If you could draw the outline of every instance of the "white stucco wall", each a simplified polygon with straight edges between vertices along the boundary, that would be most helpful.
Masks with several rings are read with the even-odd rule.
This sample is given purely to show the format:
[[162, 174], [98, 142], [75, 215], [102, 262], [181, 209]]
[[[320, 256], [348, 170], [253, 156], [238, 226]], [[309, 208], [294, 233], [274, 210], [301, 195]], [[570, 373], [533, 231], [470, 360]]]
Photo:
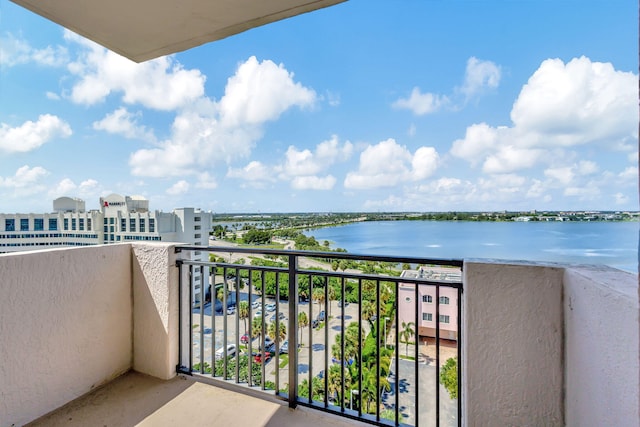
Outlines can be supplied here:
[[0, 426], [22, 425], [76, 398], [128, 370], [132, 359], [132, 323], [131, 250], [128, 245], [113, 245], [0, 255]]
[[175, 376], [178, 362], [178, 270], [175, 264], [176, 256], [173, 245], [161, 243], [132, 244], [133, 258], [134, 329], [134, 349], [133, 370], [163, 379], [168, 379]]
[[605, 267], [590, 266], [570, 268], [564, 273], [565, 291], [565, 315], [566, 339], [565, 343], [566, 365], [566, 422], [568, 426], [640, 426], [640, 397], [638, 290], [638, 279], [636, 275]]
[[548, 266], [513, 263], [508, 264], [474, 260], [465, 262], [463, 272], [465, 286], [463, 296], [463, 388], [462, 392], [464, 424], [470, 426], [563, 426], [563, 360], [562, 269]]

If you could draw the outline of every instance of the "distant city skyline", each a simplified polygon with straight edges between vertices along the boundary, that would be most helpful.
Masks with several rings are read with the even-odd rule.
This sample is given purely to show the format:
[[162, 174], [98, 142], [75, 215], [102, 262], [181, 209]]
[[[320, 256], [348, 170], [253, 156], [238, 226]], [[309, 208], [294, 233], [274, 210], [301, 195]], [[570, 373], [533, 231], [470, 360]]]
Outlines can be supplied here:
[[491, 0], [480, 2], [385, 2], [377, 0], [355, 0], [258, 28], [214, 43], [137, 65], [8, 1], [0, 0], [2, 19], [0, 35], [0, 213], [50, 212], [52, 199], [63, 196], [87, 199], [87, 209], [99, 209], [98, 199], [113, 193], [143, 196], [151, 201], [151, 209], [169, 211], [177, 207], [193, 207], [216, 213], [309, 212], [584, 211], [638, 211], [638, 108], [637, 1], [546, 2]]

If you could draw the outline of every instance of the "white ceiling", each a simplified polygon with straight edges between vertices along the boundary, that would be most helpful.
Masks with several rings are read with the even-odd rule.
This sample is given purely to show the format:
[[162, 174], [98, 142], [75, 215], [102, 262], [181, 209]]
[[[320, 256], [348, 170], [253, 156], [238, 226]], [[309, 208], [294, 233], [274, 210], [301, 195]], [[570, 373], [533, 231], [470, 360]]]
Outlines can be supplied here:
[[114, 51], [132, 60], [139, 62], [181, 51], [209, 42], [221, 39], [255, 27], [346, 1], [342, 0], [72, 0], [11, 0], [18, 4]]

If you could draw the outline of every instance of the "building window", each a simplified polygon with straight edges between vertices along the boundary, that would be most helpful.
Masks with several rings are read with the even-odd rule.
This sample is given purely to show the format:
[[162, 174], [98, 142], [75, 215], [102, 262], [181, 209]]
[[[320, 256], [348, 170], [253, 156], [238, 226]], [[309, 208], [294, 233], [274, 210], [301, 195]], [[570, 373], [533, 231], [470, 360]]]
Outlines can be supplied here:
[[201, 221], [201, 217], [194, 217], [194, 221], [196, 222], [200, 222]]
[[194, 228], [196, 230], [200, 230], [201, 228], [201, 226], [199, 225], [195, 225]]
[[141, 218], [139, 222], [139, 231], [141, 232], [145, 232], [145, 219], [143, 218]]
[[44, 219], [42, 218], [35, 218], [34, 221], [34, 230], [37, 231], [43, 231], [44, 229]]
[[110, 228], [110, 232], [113, 233], [115, 232], [115, 228], [112, 224], [109, 228]]
[[430, 295], [423, 295], [422, 298], [422, 302], [427, 303], [432, 303], [432, 296]]
[[84, 231], [84, 218], [80, 218], [79, 221], [79, 229], [80, 231]]
[[126, 230], [126, 218], [121, 218], [120, 225], [120, 230], [121, 232], [125, 232]]
[[116, 218], [112, 217], [110, 219], [109, 217], [109, 222], [111, 225], [115, 224], [115, 219]]
[[108, 233], [108, 225], [105, 225], [103, 228], [104, 233]]
[[135, 218], [130, 218], [130, 232], [135, 232], [136, 230], [136, 225]]
[[20, 221], [20, 231], [28, 231], [29, 229], [29, 219], [27, 218], [21, 218]]
[[195, 233], [194, 238], [201, 238], [201, 234], [196, 234]]
[[448, 315], [440, 315], [439, 317], [439, 321], [442, 323], [450, 323], [450, 316]]
[[15, 220], [13, 219], [6, 219], [5, 222], [5, 230], [8, 231], [15, 231]]
[[74, 218], [72, 218], [71, 223], [71, 228], [72, 230], [76, 230], [76, 219]]
[[432, 313], [422, 313], [422, 320], [425, 321], [432, 321]]
[[89, 232], [92, 228], [91, 218], [88, 218], [87, 221], [87, 229]]
[[449, 304], [449, 298], [445, 296], [441, 296], [439, 299], [439, 303], [442, 304]]
[[68, 218], [64, 218], [64, 224], [63, 229], [65, 230], [69, 230], [69, 223]]
[[155, 219], [151, 218], [149, 220], [149, 231], [153, 233], [154, 231], [155, 233]]
[[104, 218], [104, 225], [107, 225], [108, 223], [108, 218]]
[[57, 219], [55, 218], [50, 218], [49, 221], [49, 230], [53, 231], [57, 231], [57, 227], [58, 227], [57, 223]]

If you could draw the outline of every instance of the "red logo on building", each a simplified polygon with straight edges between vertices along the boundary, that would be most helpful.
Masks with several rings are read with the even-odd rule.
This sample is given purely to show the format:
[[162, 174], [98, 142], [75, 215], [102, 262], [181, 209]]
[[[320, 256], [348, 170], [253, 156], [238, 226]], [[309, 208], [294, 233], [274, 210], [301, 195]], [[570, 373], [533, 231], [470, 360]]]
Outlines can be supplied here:
[[108, 201], [104, 201], [104, 205], [102, 206], [106, 207], [109, 207], [109, 202]]

